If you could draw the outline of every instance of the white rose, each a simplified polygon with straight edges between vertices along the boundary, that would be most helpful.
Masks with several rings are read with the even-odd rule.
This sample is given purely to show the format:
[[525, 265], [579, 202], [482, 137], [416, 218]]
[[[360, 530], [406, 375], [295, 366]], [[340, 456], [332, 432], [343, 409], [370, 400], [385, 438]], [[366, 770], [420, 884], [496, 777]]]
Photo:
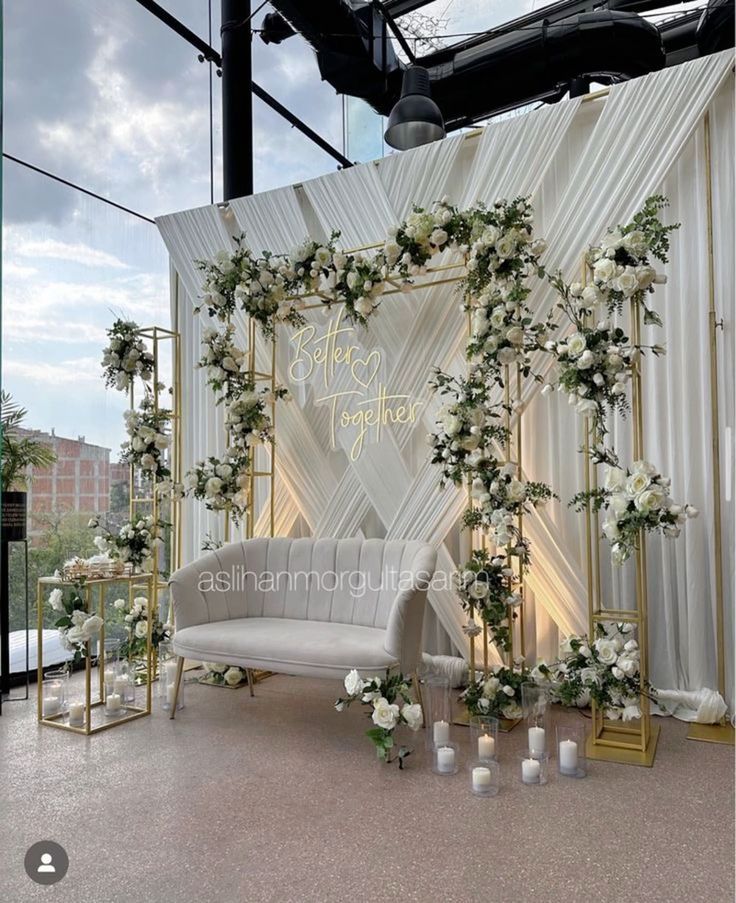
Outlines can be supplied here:
[[504, 325], [506, 317], [506, 311], [504, 306], [498, 306], [491, 312], [490, 321], [494, 329], [499, 329]]
[[624, 515], [628, 508], [629, 500], [627, 496], [620, 493], [617, 493], [610, 497], [609, 507], [616, 517], [620, 519]]
[[583, 684], [588, 685], [592, 684], [596, 686], [599, 684], [599, 677], [597, 671], [593, 668], [583, 668], [580, 672], [580, 677]]
[[594, 269], [594, 278], [596, 282], [608, 282], [616, 276], [616, 262], [607, 258], [603, 258], [595, 262]]
[[204, 664], [205, 670], [209, 672], [219, 673], [223, 673], [227, 670], [229, 666], [225, 664], [219, 663], [212, 663], [208, 662]]
[[66, 640], [68, 644], [75, 645], [84, 642], [85, 638], [82, 627], [80, 626], [71, 626], [66, 633]]
[[504, 235], [499, 238], [496, 243], [496, 252], [499, 258], [504, 259], [510, 258], [514, 255], [516, 248], [515, 240], [507, 235]]
[[488, 582], [476, 580], [468, 586], [467, 593], [474, 599], [481, 600], [487, 597], [489, 593], [489, 587], [487, 583]]
[[614, 520], [608, 520], [603, 523], [602, 528], [603, 533], [609, 541], [614, 541], [620, 538], [620, 531], [616, 521]]
[[97, 615], [93, 615], [88, 617], [82, 626], [82, 633], [85, 640], [89, 639], [97, 635], [100, 631], [103, 625], [103, 619]]
[[579, 357], [587, 348], [587, 343], [584, 335], [575, 332], [567, 341], [567, 352], [570, 357]]
[[497, 355], [497, 359], [499, 363], [504, 365], [513, 363], [516, 359], [517, 355], [517, 351], [513, 348], [506, 347], [499, 350]]
[[622, 242], [623, 246], [634, 256], [639, 257], [643, 257], [648, 252], [648, 245], [645, 234], [639, 230], [634, 230], [623, 236]]
[[401, 710], [401, 714], [404, 720], [412, 731], [417, 731], [422, 727], [423, 721], [423, 715], [421, 706], [415, 703], [413, 704], [405, 704]]
[[391, 731], [396, 725], [399, 717], [399, 706], [395, 704], [390, 704], [384, 697], [380, 697], [373, 702], [374, 708], [372, 719], [377, 726]]
[[499, 679], [495, 677], [490, 677], [483, 683], [482, 696], [487, 699], [493, 699], [497, 694], [500, 683]]
[[206, 481], [205, 488], [205, 494], [209, 497], [217, 495], [220, 491], [222, 487], [222, 480], [217, 477], [211, 477]]
[[119, 610], [123, 610], [127, 608], [127, 603], [125, 599], [119, 598], [114, 601], [113, 605], [115, 609]]
[[637, 495], [635, 499], [635, 506], [638, 511], [647, 514], [651, 511], [661, 508], [665, 498], [665, 494], [661, 488], [654, 486]]
[[373, 311], [373, 302], [368, 298], [362, 297], [355, 301], [354, 306], [356, 312], [360, 315], [365, 317], [370, 315]]
[[524, 330], [520, 327], [516, 326], [509, 329], [506, 333], [506, 339], [512, 344], [518, 346], [523, 345], [524, 341]]
[[581, 370], [590, 368], [595, 363], [595, 357], [592, 351], [586, 349], [580, 356], [577, 363], [577, 368]]
[[585, 286], [581, 295], [584, 305], [589, 308], [594, 306], [597, 304], [602, 302], [603, 298], [602, 292], [600, 290], [595, 284], [590, 284]]
[[642, 472], [635, 472], [630, 475], [627, 481], [626, 490], [631, 497], [635, 497], [647, 489], [650, 484], [650, 479], [648, 475]]
[[598, 654], [599, 661], [607, 665], [612, 665], [616, 662], [618, 657], [615, 645], [613, 641], [607, 638], [599, 638], [593, 644]]
[[147, 621], [141, 620], [136, 623], [135, 628], [135, 636], [140, 639], [145, 638], [147, 635], [148, 628], [147, 625]]
[[639, 290], [639, 284], [636, 272], [633, 268], [627, 267], [625, 271], [615, 279], [614, 284], [615, 289], [620, 292], [626, 297], [631, 297], [635, 292]]
[[63, 591], [58, 588], [51, 590], [48, 598], [49, 604], [54, 611], [62, 611], [64, 607], [63, 604]]
[[502, 688], [502, 692], [508, 697], [512, 697], [516, 694], [514, 688], [508, 685], [504, 685]]
[[445, 434], [451, 437], [457, 435], [460, 431], [462, 424], [461, 420], [456, 414], [448, 413], [443, 419], [443, 427]]
[[224, 673], [223, 677], [226, 684], [232, 687], [236, 686], [242, 682], [243, 677], [243, 673], [239, 667], [229, 667]]
[[640, 709], [638, 705], [634, 704], [635, 705], [628, 705], [624, 707], [622, 715], [623, 721], [637, 720], [641, 717], [641, 713]]
[[430, 244], [437, 246], [435, 247], [440, 247], [448, 241], [448, 235], [446, 231], [438, 228], [433, 231], [429, 237]]
[[356, 669], [352, 669], [346, 676], [344, 680], [344, 685], [346, 692], [349, 696], [356, 696], [362, 691], [364, 682], [359, 673]]

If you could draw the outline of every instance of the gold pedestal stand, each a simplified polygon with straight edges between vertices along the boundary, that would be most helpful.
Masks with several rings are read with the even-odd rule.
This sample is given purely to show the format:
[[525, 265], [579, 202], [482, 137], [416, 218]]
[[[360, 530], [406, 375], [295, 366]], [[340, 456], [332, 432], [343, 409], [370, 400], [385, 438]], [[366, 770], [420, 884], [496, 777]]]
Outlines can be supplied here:
[[[43, 623], [44, 605], [43, 594], [45, 589], [70, 588], [75, 585], [68, 581], [63, 582], [53, 577], [40, 578], [37, 585], [38, 638], [37, 667], [37, 716], [39, 724], [75, 733], [89, 736], [151, 714], [152, 692], [150, 679], [145, 686], [145, 704], [141, 706], [129, 704], [121, 706], [121, 713], [93, 726], [92, 721], [93, 710], [105, 705], [104, 663], [103, 656], [105, 637], [104, 622], [106, 588], [114, 584], [127, 583], [129, 596], [132, 600], [135, 585], [143, 583], [148, 591], [146, 662], [149, 674], [152, 667], [152, 583], [153, 577], [149, 574], [86, 579], [81, 592], [87, 614], [92, 612], [94, 590], [97, 589], [97, 614], [104, 620], [99, 636], [97, 651], [97, 666], [92, 664], [92, 641], [86, 642], [84, 705], [84, 724], [79, 726], [68, 723], [68, 713], [63, 711], [50, 716], [43, 715]], [[99, 690], [93, 694], [98, 698], [93, 700], [92, 677], [93, 667], [97, 667], [99, 674]]]

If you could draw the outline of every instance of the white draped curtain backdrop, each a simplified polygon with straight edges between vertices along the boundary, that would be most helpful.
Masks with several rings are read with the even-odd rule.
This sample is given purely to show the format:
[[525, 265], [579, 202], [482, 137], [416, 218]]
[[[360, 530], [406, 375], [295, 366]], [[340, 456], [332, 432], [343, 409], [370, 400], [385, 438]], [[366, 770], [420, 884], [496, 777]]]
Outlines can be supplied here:
[[[610, 225], [628, 220], [652, 192], [670, 197], [667, 219], [683, 223], [673, 237], [667, 285], [657, 287], [656, 304], [666, 323], [655, 339], [667, 343], [668, 356], [645, 365], [645, 448], [648, 458], [672, 478], [674, 495], [700, 508], [701, 518], [689, 522], [680, 540], [649, 540], [649, 602], [652, 683], [675, 692], [667, 695], [667, 709], [687, 719], [703, 717], [704, 696], [684, 693], [716, 687], [713, 456], [710, 428], [710, 337], [704, 116], [710, 117], [714, 211], [715, 298], [724, 327], [717, 341], [719, 357], [724, 598], [727, 638], [733, 635], [734, 474], [733, 469], [734, 388], [733, 54], [727, 51], [613, 87], [605, 98], [564, 102], [407, 152], [275, 191], [158, 218], [158, 224], [172, 259], [172, 318], [183, 339], [184, 469], [209, 454], [222, 453], [224, 441], [221, 413], [196, 366], [207, 315], [192, 316], [202, 280], [194, 262], [231, 246], [233, 236], [243, 232], [253, 251], [289, 252], [308, 236], [323, 241], [336, 228], [345, 249], [378, 242], [417, 205], [428, 206], [445, 195], [461, 208], [503, 197], [532, 195], [536, 234], [549, 242], [545, 262], [572, 280], [579, 273], [583, 251]], [[313, 403], [319, 389], [310, 381], [291, 386], [296, 402], [278, 407], [277, 422], [276, 534], [331, 536], [375, 535], [429, 540], [439, 549], [438, 567], [449, 574], [469, 551], [458, 524], [466, 501], [463, 490], [438, 490], [438, 468], [429, 464], [425, 435], [433, 426], [437, 403], [426, 387], [432, 366], [463, 373], [465, 326], [452, 285], [441, 284], [387, 297], [366, 330], [358, 328], [348, 340], [365, 351], [381, 349], [383, 383], [422, 402], [417, 423], [386, 427], [378, 444], [367, 441], [357, 461], [349, 460], [353, 437], [331, 449], [328, 408]], [[523, 459], [526, 476], [551, 483], [561, 498], [524, 521], [534, 554], [524, 610], [528, 661], [555, 656], [561, 636], [587, 631], [583, 522], [564, 503], [582, 486], [581, 422], [561, 396], [541, 397], [532, 383], [523, 402]], [[424, 649], [433, 654], [467, 654], [461, 608], [450, 588], [431, 590]], [[190, 499], [184, 503], [184, 554], [187, 561], [198, 556], [205, 535], [222, 536], [222, 519]], [[290, 329], [278, 328], [277, 378], [289, 385]], [[603, 573], [612, 605], [627, 606], [628, 580]], [[539, 282], [530, 302], [542, 313], [555, 301], [547, 286]], [[259, 492], [259, 532], [267, 532], [269, 504], [264, 487]], [[309, 319], [322, 332], [328, 322], [323, 311], [309, 311]], [[330, 382], [329, 393], [347, 388], [343, 371]], [[727, 686], [733, 685], [732, 643], [728, 642]], [[270, 349], [261, 343], [262, 364], [268, 365]], [[618, 434], [621, 449], [627, 440], [626, 424]], [[244, 321], [236, 318], [242, 341]]]

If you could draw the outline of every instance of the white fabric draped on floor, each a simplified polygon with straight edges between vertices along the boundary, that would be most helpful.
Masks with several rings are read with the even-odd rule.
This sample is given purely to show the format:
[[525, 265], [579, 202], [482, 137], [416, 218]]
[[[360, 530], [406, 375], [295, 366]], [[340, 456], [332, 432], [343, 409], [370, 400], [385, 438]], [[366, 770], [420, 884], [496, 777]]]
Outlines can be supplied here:
[[[645, 370], [645, 442], [647, 454], [673, 481], [674, 493], [703, 512], [676, 542], [650, 542], [651, 677], [654, 685], [692, 691], [715, 687], [715, 634], [714, 533], [711, 473], [707, 237], [703, 118], [709, 114], [713, 155], [716, 303], [725, 323], [723, 342], [719, 338], [722, 444], [734, 427], [733, 296], [733, 55], [727, 51], [613, 87], [607, 96], [592, 101], [570, 100], [411, 151], [321, 177], [306, 183], [232, 201], [227, 209], [212, 206], [161, 217], [157, 222], [171, 255], [174, 278], [172, 309], [183, 347], [184, 465], [223, 450], [224, 430], [201, 371], [194, 370], [207, 315], [191, 316], [202, 280], [194, 262], [232, 245], [232, 236], [243, 231], [253, 251], [287, 252], [309, 236], [323, 240], [336, 228], [346, 249], [378, 241], [416, 205], [427, 206], [445, 195], [461, 208], [502, 196], [532, 195], [536, 232], [550, 243], [545, 262], [571, 279], [579, 269], [582, 251], [611, 224], [629, 219], [649, 193], [664, 192], [673, 203], [666, 217], [683, 223], [672, 242], [667, 286], [657, 287], [657, 308], [663, 312], [668, 356]], [[296, 402], [279, 407], [277, 429], [276, 533], [334, 536], [365, 535], [427, 539], [439, 548], [439, 568], [449, 573], [466, 552], [457, 524], [465, 503], [463, 491], [437, 490], [438, 472], [429, 462], [424, 436], [432, 427], [437, 404], [426, 388], [431, 367], [462, 373], [465, 323], [450, 285], [442, 284], [387, 298], [367, 330], [356, 329], [349, 342], [366, 350], [380, 349], [384, 384], [424, 402], [417, 422], [385, 428], [380, 443], [366, 442], [357, 461], [350, 461], [349, 447], [330, 448], [329, 408], [314, 404], [317, 388], [308, 381], [292, 386]], [[528, 659], [554, 656], [561, 635], [587, 630], [582, 521], [562, 501], [539, 511], [524, 523], [534, 551], [524, 611]], [[564, 501], [581, 487], [580, 423], [565, 401], [540, 397], [532, 384], [525, 399], [523, 458], [526, 475], [551, 483]], [[465, 651], [462, 612], [450, 588], [430, 593], [431, 612], [424, 631], [427, 652], [450, 654]], [[722, 456], [725, 611], [733, 611], [733, 481], [730, 460]], [[222, 519], [190, 500], [184, 503], [184, 560], [198, 556], [205, 534], [220, 535]], [[290, 329], [280, 327], [277, 357], [278, 381], [289, 384]], [[681, 717], [692, 717], [702, 702], [683, 697], [667, 703]], [[542, 312], [552, 303], [552, 293], [540, 282], [531, 301]], [[322, 311], [309, 311], [309, 319], [322, 330], [328, 322]], [[268, 506], [261, 492], [261, 532], [266, 527]], [[331, 393], [345, 386], [339, 373], [328, 386]]]

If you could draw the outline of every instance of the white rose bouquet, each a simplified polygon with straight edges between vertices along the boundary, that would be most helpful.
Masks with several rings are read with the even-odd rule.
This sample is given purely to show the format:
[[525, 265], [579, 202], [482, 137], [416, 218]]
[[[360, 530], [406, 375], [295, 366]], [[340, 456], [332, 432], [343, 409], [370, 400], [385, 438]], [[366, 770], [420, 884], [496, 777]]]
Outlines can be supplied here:
[[436, 432], [427, 436], [432, 449], [432, 463], [440, 464], [442, 469], [441, 485], [450, 482], [459, 486], [473, 470], [473, 463], [482, 450], [491, 445], [494, 440], [500, 443], [506, 442], [507, 433], [501, 422], [502, 408], [490, 402], [490, 386], [476, 367], [467, 377], [451, 377], [436, 369], [429, 385], [447, 400], [438, 413]]
[[116, 534], [110, 531], [100, 523], [99, 517], [93, 517], [89, 522], [90, 528], [99, 528], [103, 531], [94, 538], [94, 544], [101, 552], [119, 560], [132, 568], [134, 572], [140, 570], [146, 571], [150, 568], [152, 559], [156, 550], [163, 542], [159, 535], [163, 528], [169, 526], [163, 521], [154, 522], [152, 515], [146, 515], [136, 520], [124, 523]]
[[[129, 608], [127, 599], [121, 598], [114, 601], [113, 605], [116, 611], [124, 614], [124, 621], [128, 631], [128, 636], [121, 646], [121, 655], [126, 658], [135, 658], [140, 657], [145, 653], [148, 630], [148, 599], [142, 595], [134, 598]], [[172, 624], [164, 623], [156, 616], [151, 625], [152, 646], [156, 651], [161, 643], [170, 641], [172, 634]]]
[[228, 324], [222, 332], [210, 327], [205, 329], [202, 334], [203, 355], [196, 366], [206, 371], [207, 383], [218, 398], [218, 404], [222, 401], [229, 401], [237, 397], [246, 389], [248, 364], [245, 352], [234, 343], [235, 327]]
[[145, 383], [150, 383], [153, 377], [153, 356], [147, 349], [145, 343], [139, 334], [140, 327], [135, 322], [117, 319], [107, 331], [108, 345], [104, 348], [102, 361], [105, 383], [108, 387], [128, 392], [134, 378], [138, 377]]
[[598, 246], [590, 248], [586, 258], [593, 271], [593, 283], [600, 293], [600, 303], [608, 308], [609, 313], [622, 310], [625, 301], [635, 297], [644, 308], [644, 324], [662, 325], [659, 315], [647, 306], [647, 295], [653, 291], [656, 284], [666, 282], [666, 277], [656, 271], [649, 261], [652, 257], [662, 262], [667, 262], [670, 233], [680, 227], [678, 223], [667, 227], [659, 220], [659, 212], [668, 205], [668, 200], [662, 195], [653, 195], [647, 199], [641, 211], [636, 214], [632, 222], [609, 229]]
[[124, 414], [125, 427], [129, 437], [121, 446], [120, 462], [135, 465], [154, 483], [168, 479], [171, 474], [167, 459], [167, 455], [171, 442], [171, 411], [163, 409], [155, 412], [151, 396], [147, 394], [137, 410], [127, 410]]
[[409, 681], [401, 674], [386, 672], [384, 679], [378, 676], [364, 680], [355, 668], [344, 679], [346, 698], [338, 698], [335, 704], [336, 711], [342, 711], [354, 702], [359, 701], [369, 707], [369, 713], [374, 726], [365, 733], [375, 746], [378, 758], [388, 763], [398, 759], [399, 768], [403, 769], [405, 760], [411, 753], [411, 749], [403, 745], [396, 748], [394, 732], [399, 725], [405, 725], [412, 731], [417, 732], [423, 725], [423, 715], [421, 706], [412, 701]]
[[67, 650], [73, 653], [73, 664], [77, 664], [89, 654], [89, 641], [97, 637], [103, 625], [103, 619], [97, 615], [86, 612], [82, 592], [85, 582], [84, 578], [79, 578], [65, 594], [65, 588], [59, 587], [55, 588], [50, 592], [48, 600], [50, 607], [60, 615], [54, 624], [58, 631], [62, 645]]
[[507, 651], [511, 648], [511, 624], [517, 617], [517, 610], [522, 600], [516, 589], [519, 581], [504, 551], [499, 551], [492, 555], [487, 550], [474, 550], [471, 559], [456, 572], [455, 581], [463, 609], [470, 615], [472, 622], [468, 632], [472, 634], [474, 623], [473, 616], [476, 612], [488, 627], [490, 638], [500, 650]]
[[245, 246], [245, 235], [233, 238], [236, 246], [232, 253], [222, 250], [210, 261], [196, 261], [196, 265], [204, 274], [201, 302], [195, 313], [205, 306], [210, 317], [215, 317], [224, 322], [239, 308], [258, 322], [264, 334], [271, 338], [274, 330], [274, 320], [289, 323], [295, 326], [304, 324], [304, 318], [299, 312], [300, 303], [289, 299], [295, 288], [295, 274], [287, 258], [274, 256], [265, 251], [259, 259]]
[[594, 511], [605, 510], [607, 515], [602, 526], [603, 533], [611, 545], [611, 561], [619, 566], [629, 559], [638, 546], [640, 532], [661, 532], [665, 537], [676, 538], [686, 520], [698, 516], [698, 511], [692, 505], [675, 504], [670, 496], [671, 481], [658, 473], [654, 465], [646, 461], [637, 461], [627, 468], [623, 469], [612, 451], [598, 451], [596, 460], [606, 464], [604, 485], [594, 490], [580, 492], [573, 497], [570, 504], [578, 511], [584, 511], [589, 503]]
[[203, 461], [197, 462], [185, 476], [184, 483], [186, 493], [205, 502], [205, 508], [214, 511], [229, 511], [235, 523], [239, 522], [247, 510], [248, 500], [247, 496], [249, 455], [241, 449], [230, 447], [221, 459], [211, 456]]
[[553, 699], [563, 705], [586, 708], [593, 700], [609, 720], [632, 720], [640, 717], [640, 694], [642, 690], [654, 700], [655, 692], [648, 682], [642, 689], [640, 670], [640, 650], [635, 635], [635, 626], [629, 622], [619, 623], [597, 623], [597, 635], [591, 644], [587, 636], [571, 636], [561, 644], [559, 660], [551, 664], [540, 662], [531, 673], [534, 680], [549, 689]]
[[225, 425], [229, 432], [231, 444], [235, 447], [244, 450], [261, 443], [274, 442], [272, 419], [267, 412], [267, 407], [276, 400], [289, 400], [289, 391], [284, 387], [278, 387], [273, 391], [268, 387], [257, 392], [252, 385], [247, 384], [242, 393], [226, 404]]
[[522, 684], [529, 681], [529, 672], [524, 666], [523, 659], [518, 659], [512, 668], [497, 666], [493, 668], [489, 676], [484, 675], [469, 684], [460, 697], [471, 715], [484, 715], [511, 720], [519, 719], [522, 715]]
[[198, 682], [210, 685], [221, 686], [232, 688], [236, 688], [247, 682], [247, 675], [246, 670], [238, 666], [211, 662], [203, 662], [205, 673]]

